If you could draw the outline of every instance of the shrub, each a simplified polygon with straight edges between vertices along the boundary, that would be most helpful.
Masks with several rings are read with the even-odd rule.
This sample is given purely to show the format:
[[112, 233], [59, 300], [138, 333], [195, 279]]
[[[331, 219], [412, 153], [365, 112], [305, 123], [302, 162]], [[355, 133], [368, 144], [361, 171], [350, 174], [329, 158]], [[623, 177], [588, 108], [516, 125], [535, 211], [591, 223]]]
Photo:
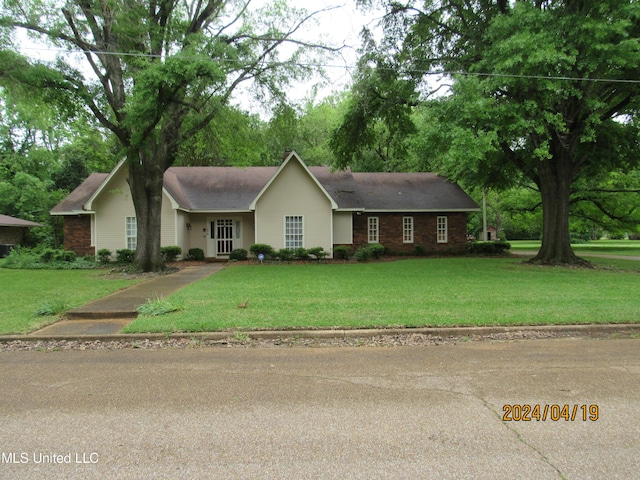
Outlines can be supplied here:
[[57, 252], [55, 249], [50, 248], [46, 248], [40, 253], [39, 258], [41, 262], [46, 263], [52, 262]]
[[371, 248], [368, 246], [362, 246], [357, 249], [354, 254], [354, 258], [358, 261], [360, 262], [364, 262], [371, 258], [372, 254]]
[[46, 248], [41, 252], [39, 256], [39, 260], [44, 263], [59, 262], [74, 262], [78, 256], [72, 251], [66, 250], [62, 250], [50, 248]]
[[205, 257], [204, 251], [200, 248], [192, 248], [188, 250], [187, 260], [191, 260], [198, 261], [203, 261]]
[[314, 256], [317, 260], [321, 260], [327, 256], [329, 254], [325, 251], [324, 251], [323, 247], [315, 247], [308, 249], [308, 253], [310, 256]]
[[105, 248], [98, 250], [97, 254], [98, 262], [102, 264], [106, 264], [110, 263], [111, 259], [112, 252], [108, 249]]
[[283, 248], [284, 249], [279, 249], [277, 253], [276, 254], [278, 258], [282, 261], [289, 261], [294, 259], [295, 255], [294, 251], [289, 249]]
[[32, 268], [32, 265], [40, 262], [40, 257], [31, 250], [27, 248], [18, 247], [11, 250], [9, 254], [5, 259], [3, 264], [3, 268], [18, 269], [27, 269]]
[[509, 250], [511, 246], [508, 242], [473, 242], [469, 244], [468, 251], [470, 254], [491, 255], [496, 255], [505, 254], [507, 250]]
[[[1, 267], [10, 269], [55, 270], [90, 269], [96, 268], [96, 263], [93, 257], [86, 259], [80, 258], [79, 260], [74, 252], [47, 248], [43, 250], [18, 247], [12, 250], [3, 263]], [[47, 260], [43, 262], [43, 258]]]
[[383, 255], [385, 252], [385, 247], [382, 245], [378, 243], [373, 243], [368, 245], [368, 249], [369, 248], [371, 253], [371, 257], [374, 259], [380, 259]]
[[358, 248], [354, 254], [354, 258], [358, 261], [366, 261], [371, 258], [374, 259], [380, 259], [385, 252], [385, 247], [378, 243], [372, 243]]
[[175, 246], [169, 246], [161, 247], [160, 251], [164, 262], [166, 263], [173, 262], [177, 261], [177, 257], [182, 253], [181, 247], [173, 245]]
[[124, 264], [128, 264], [133, 263], [135, 256], [135, 250], [125, 249], [119, 249], [121, 250], [116, 250], [116, 262]]
[[252, 254], [257, 257], [260, 253], [266, 256], [274, 256], [274, 252], [273, 248], [269, 245], [265, 244], [252, 244], [249, 249]]
[[54, 261], [66, 262], [70, 263], [76, 261], [77, 257], [76, 253], [72, 251], [68, 250], [57, 250], [54, 256]]
[[350, 255], [350, 248], [346, 246], [337, 246], [333, 248], [334, 257], [335, 259], [346, 260], [348, 260]]
[[309, 258], [309, 254], [306, 248], [301, 247], [294, 250], [294, 254], [297, 259], [302, 260], [308, 260]]
[[247, 260], [248, 256], [248, 253], [246, 249], [238, 248], [240, 249], [234, 249], [229, 255], [229, 260], [236, 261], [242, 261]]

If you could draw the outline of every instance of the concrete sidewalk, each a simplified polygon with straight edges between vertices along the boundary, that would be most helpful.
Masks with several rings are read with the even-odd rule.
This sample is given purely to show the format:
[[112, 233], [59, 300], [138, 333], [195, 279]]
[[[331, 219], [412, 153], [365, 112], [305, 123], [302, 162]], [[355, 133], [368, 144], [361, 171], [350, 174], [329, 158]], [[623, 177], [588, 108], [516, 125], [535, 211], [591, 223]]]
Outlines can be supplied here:
[[92, 335], [113, 334], [118, 332], [137, 317], [137, 307], [145, 303], [150, 299], [167, 296], [188, 284], [207, 277], [223, 268], [226, 264], [216, 263], [209, 263], [201, 265], [186, 267], [178, 272], [153, 278], [71, 310], [66, 313], [66, 319], [32, 333], [31, 335]]

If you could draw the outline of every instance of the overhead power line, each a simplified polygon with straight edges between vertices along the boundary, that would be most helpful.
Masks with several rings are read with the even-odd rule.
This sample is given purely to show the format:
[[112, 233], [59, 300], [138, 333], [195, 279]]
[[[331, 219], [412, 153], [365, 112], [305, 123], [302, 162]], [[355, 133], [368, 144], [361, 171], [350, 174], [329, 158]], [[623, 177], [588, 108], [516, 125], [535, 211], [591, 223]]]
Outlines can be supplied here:
[[[571, 81], [620, 83], [623, 84], [640, 84], [640, 79], [625, 79], [605, 78], [577, 77], [557, 75], [540, 75], [518, 74], [510, 74], [490, 72], [471, 72], [439, 70], [430, 70], [410, 69], [408, 73], [426, 76], [449, 76], [462, 75], [467, 76], [490, 77], [544, 80]], [[265, 61], [265, 64], [283, 65], [284, 64], [306, 68], [313, 67], [318, 67], [330, 69], [357, 70], [357, 65], [347, 65], [292, 62], [272, 61], [274, 62]], [[163, 58], [163, 55], [155, 55], [143, 53], [100, 51], [91, 51], [90, 53], [96, 55], [113, 55], [125, 57], [156, 58]], [[57, 53], [65, 53], [86, 54], [86, 52], [81, 50], [50, 49], [46, 48], [27, 47], [18, 47], [22, 51], [35, 51]], [[183, 56], [179, 59], [188, 60], [202, 60], [202, 57], [187, 56]], [[216, 61], [232, 63], [239, 62], [241, 60], [227, 59], [221, 59]], [[389, 71], [394, 69], [382, 67]]]

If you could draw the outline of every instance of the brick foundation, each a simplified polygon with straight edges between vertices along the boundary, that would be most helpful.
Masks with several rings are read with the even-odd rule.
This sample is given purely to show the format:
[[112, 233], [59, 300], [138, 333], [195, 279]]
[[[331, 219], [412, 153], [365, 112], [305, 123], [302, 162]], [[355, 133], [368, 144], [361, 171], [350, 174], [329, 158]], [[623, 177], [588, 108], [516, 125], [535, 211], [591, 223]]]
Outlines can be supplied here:
[[91, 256], [95, 255], [95, 248], [91, 244], [91, 219], [89, 215], [81, 215], [79, 216], [65, 216], [63, 227], [63, 244], [65, 249], [73, 251], [79, 256]]
[[[448, 253], [461, 253], [466, 250], [467, 242], [467, 212], [456, 212], [452, 213], [410, 213], [406, 214], [386, 213], [370, 213], [359, 215], [353, 214], [353, 246], [354, 250], [361, 246], [368, 244], [368, 217], [378, 217], [379, 242], [393, 253], [415, 253], [415, 248], [418, 244], [423, 247], [426, 254]], [[448, 224], [448, 237], [446, 243], [437, 243], [437, 220], [438, 216], [446, 216]], [[403, 220], [404, 216], [413, 217], [414, 238], [412, 243], [403, 243]]]

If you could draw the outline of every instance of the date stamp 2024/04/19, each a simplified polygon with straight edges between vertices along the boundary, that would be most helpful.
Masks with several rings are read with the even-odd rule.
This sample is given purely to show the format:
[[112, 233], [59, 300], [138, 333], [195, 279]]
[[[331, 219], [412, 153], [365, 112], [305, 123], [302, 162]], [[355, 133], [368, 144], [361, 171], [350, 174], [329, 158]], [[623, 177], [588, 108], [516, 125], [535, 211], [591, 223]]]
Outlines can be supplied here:
[[526, 404], [504, 404], [502, 421], [558, 421], [562, 420], [567, 421], [597, 421], [599, 417], [599, 407], [595, 404], [569, 405], [547, 404], [543, 405], [537, 404], [532, 405]]

